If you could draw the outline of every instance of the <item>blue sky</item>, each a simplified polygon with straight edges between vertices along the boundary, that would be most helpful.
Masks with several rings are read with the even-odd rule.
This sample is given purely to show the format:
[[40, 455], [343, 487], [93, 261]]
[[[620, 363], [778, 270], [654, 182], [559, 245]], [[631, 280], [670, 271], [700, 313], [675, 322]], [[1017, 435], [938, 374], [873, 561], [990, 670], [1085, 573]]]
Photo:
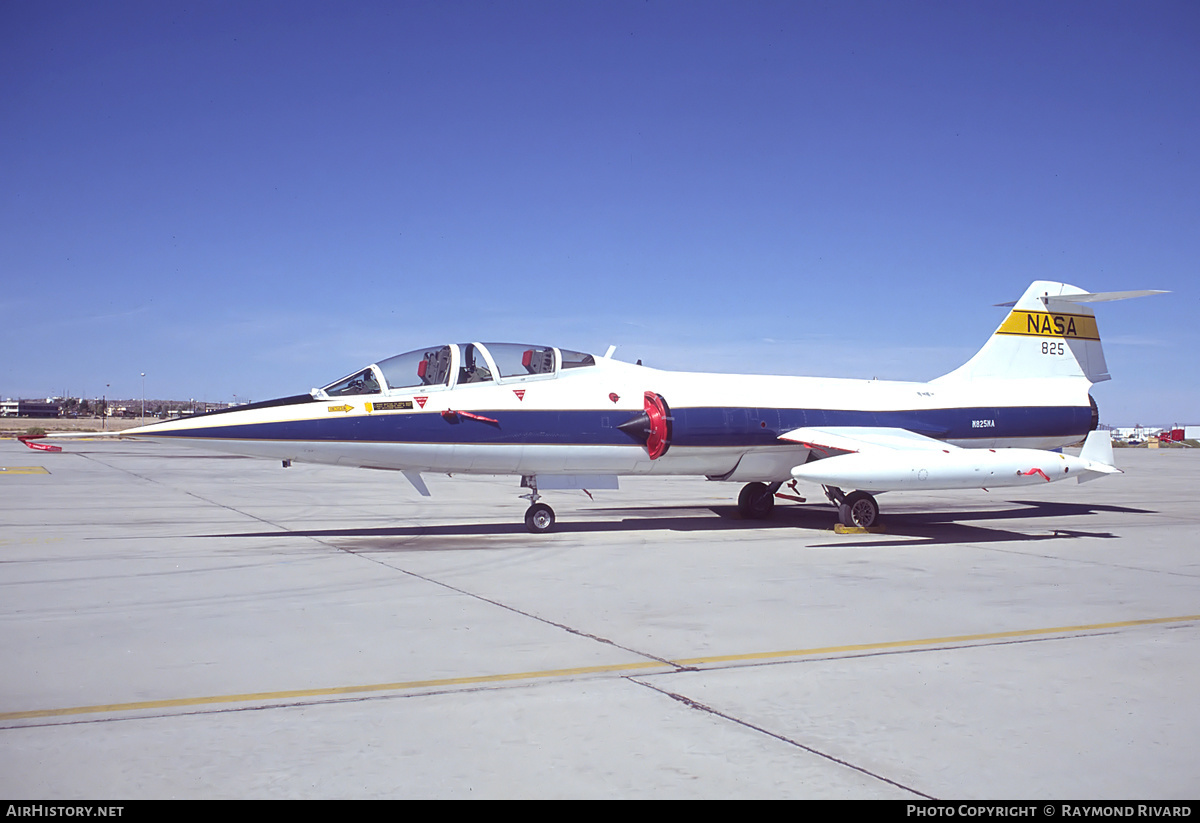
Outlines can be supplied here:
[[1062, 280], [1093, 291], [1158, 288], [1174, 294], [1100, 306], [1099, 323], [1114, 380], [1094, 389], [1105, 423], [1200, 423], [1196, 271], [1200, 255], [1200, 6], [1194, 2], [473, 2], [0, 2], [0, 396], [139, 396], [144, 371], [148, 398], [260, 399], [306, 391], [383, 357], [436, 342], [496, 339], [562, 345], [669, 368], [929, 380], [967, 360], [1004, 316], [993, 304], [1017, 298], [1033, 279]]

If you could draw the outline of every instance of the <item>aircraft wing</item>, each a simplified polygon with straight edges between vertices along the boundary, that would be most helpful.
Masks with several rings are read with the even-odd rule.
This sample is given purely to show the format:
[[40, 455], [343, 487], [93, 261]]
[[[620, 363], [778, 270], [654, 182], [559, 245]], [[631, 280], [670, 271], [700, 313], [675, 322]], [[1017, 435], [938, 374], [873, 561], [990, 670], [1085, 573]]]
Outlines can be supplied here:
[[891, 454], [909, 451], [937, 451], [948, 452], [959, 449], [959, 447], [904, 429], [889, 427], [804, 427], [779, 434], [779, 439], [798, 443], [829, 456], [854, 452], [861, 453]]

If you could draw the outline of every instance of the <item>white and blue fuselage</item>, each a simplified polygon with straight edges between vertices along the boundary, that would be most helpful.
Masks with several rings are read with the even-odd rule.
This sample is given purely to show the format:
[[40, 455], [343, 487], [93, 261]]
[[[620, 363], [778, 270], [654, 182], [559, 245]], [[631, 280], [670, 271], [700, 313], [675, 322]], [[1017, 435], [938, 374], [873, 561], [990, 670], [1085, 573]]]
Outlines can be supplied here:
[[[612, 488], [621, 475], [691, 475], [746, 483], [738, 504], [746, 517], [767, 517], [779, 486], [792, 480], [821, 484], [847, 524], [870, 525], [878, 513], [872, 494], [889, 490], [982, 488], [1025, 485], [1074, 477], [1089, 479], [1113, 472], [1110, 442], [1097, 431], [1098, 416], [1090, 385], [1109, 378], [1091, 305], [1154, 292], [1089, 293], [1070, 285], [1039, 280], [1029, 287], [982, 349], [962, 367], [928, 383], [664, 371], [555, 347], [481, 342], [433, 346], [390, 357], [307, 394], [143, 426], [124, 435], [255, 457], [402, 471], [424, 495], [423, 472], [520, 475], [534, 504], [525, 518], [532, 531], [545, 531], [554, 520], [549, 507], [537, 503], [539, 477], [543, 488]], [[1080, 441], [1089, 437], [1079, 458], [1044, 451]]]
[[[596, 357], [593, 364], [528, 376], [497, 377], [486, 382], [391, 389], [382, 384], [374, 393], [328, 395], [323, 392], [150, 425], [127, 434], [254, 457], [407, 471], [523, 475], [700, 475], [737, 481], [789, 479], [791, 468], [807, 461], [809, 448], [779, 438], [784, 433], [806, 427], [896, 427], [964, 447], [1053, 448], [1080, 441], [1094, 425], [1087, 381], [997, 380], [950, 384], [664, 371]], [[647, 391], [664, 399], [670, 420], [664, 453], [652, 458], [641, 431], [625, 431], [621, 426], [643, 414]], [[451, 356], [457, 361], [466, 345], [451, 345]], [[487, 344], [472, 344], [477, 357]]]

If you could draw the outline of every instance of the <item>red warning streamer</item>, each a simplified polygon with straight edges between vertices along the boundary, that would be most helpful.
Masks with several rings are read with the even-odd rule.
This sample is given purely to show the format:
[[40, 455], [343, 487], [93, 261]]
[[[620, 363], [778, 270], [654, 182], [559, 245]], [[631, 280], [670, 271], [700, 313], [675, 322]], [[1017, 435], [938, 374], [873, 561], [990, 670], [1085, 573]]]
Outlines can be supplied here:
[[61, 452], [62, 448], [58, 446], [42, 443], [34, 442], [36, 436], [27, 436], [18, 436], [18, 440], [23, 443], [31, 449], [52, 452]]
[[498, 420], [470, 412], [451, 410], [440, 412], [444, 419], [451, 421], [458, 417], [462, 417], [488, 423], [498, 424]]

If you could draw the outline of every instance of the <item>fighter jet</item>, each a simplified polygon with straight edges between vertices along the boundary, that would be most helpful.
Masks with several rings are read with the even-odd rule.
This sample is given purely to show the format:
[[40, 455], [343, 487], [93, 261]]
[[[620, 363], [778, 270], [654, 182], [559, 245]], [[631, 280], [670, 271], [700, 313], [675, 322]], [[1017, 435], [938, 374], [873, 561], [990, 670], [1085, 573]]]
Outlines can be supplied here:
[[[534, 534], [552, 530], [556, 516], [540, 492], [567, 489], [614, 489], [621, 475], [689, 475], [744, 484], [737, 501], [740, 513], [751, 520], [770, 517], [777, 498], [803, 501], [797, 483], [820, 485], [845, 526], [870, 529], [880, 520], [876, 494], [891, 491], [1014, 487], [1074, 478], [1082, 482], [1116, 472], [1108, 433], [1098, 430], [1098, 411], [1089, 386], [1109, 378], [1091, 304], [1159, 293], [1155, 291], [1091, 293], [1064, 283], [1035, 281], [980, 350], [960, 368], [926, 383], [916, 382], [666, 371], [614, 360], [612, 347], [602, 356], [543, 345], [479, 342], [427, 346], [381, 360], [311, 392], [129, 429], [119, 435], [261, 458], [400, 471], [422, 495], [429, 495], [422, 473], [517, 475], [530, 503], [524, 522]], [[1087, 438], [1079, 456], [1052, 451]]]

